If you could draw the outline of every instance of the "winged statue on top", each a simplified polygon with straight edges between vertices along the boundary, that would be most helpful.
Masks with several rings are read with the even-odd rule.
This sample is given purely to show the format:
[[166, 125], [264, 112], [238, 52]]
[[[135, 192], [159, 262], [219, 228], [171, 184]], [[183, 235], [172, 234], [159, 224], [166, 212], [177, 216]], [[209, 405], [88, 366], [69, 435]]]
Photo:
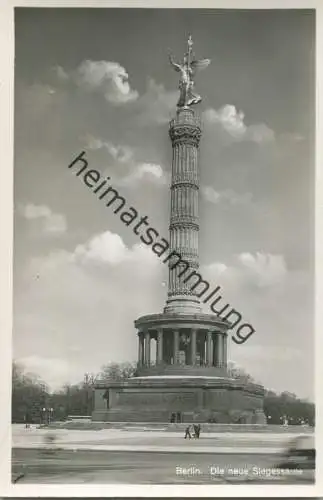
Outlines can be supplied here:
[[202, 100], [201, 96], [196, 93], [194, 89], [194, 78], [197, 70], [201, 70], [207, 67], [211, 63], [210, 59], [206, 59], [196, 60], [192, 50], [193, 42], [190, 35], [187, 44], [188, 42], [188, 50], [184, 56], [183, 63], [176, 63], [172, 55], [169, 53], [169, 59], [172, 66], [176, 71], [180, 73], [180, 79], [179, 83], [180, 95], [177, 105], [179, 107], [188, 107], [197, 104]]

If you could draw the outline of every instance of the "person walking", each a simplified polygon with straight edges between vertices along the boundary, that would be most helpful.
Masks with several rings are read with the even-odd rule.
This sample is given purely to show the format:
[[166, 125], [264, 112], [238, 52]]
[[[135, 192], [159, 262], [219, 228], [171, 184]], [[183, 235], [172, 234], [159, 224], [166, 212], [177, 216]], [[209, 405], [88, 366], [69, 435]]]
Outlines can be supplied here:
[[187, 426], [185, 430], [185, 434], [184, 438], [187, 439], [185, 438], [189, 437], [189, 439], [191, 439], [190, 426]]

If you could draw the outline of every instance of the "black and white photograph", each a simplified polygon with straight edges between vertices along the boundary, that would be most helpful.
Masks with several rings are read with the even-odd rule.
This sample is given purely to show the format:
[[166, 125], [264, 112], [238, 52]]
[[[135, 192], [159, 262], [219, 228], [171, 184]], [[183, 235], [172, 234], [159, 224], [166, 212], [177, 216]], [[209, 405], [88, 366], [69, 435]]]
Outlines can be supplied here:
[[11, 448], [11, 488], [30, 485], [221, 485], [260, 486], [315, 486], [316, 432], [315, 364], [315, 258], [316, 8], [199, 8], [103, 7], [14, 7], [13, 214]]

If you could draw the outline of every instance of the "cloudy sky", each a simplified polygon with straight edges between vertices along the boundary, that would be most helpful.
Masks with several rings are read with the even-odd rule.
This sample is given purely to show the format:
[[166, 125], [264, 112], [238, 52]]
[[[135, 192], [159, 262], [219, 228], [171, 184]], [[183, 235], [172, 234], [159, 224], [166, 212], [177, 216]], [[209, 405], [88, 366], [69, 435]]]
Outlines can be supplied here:
[[223, 290], [223, 295], [257, 331], [243, 346], [229, 342], [229, 357], [269, 388], [292, 391], [303, 397], [313, 397], [313, 323], [314, 87], [314, 15], [310, 10], [277, 11], [106, 9], [18, 9], [15, 21], [15, 172], [14, 312], [14, 357], [42, 376], [54, 388], [67, 381], [79, 381], [85, 371], [97, 372], [104, 363], [137, 359], [137, 340], [133, 322], [139, 315], [162, 311], [166, 297], [167, 269], [147, 247], [143, 248], [135, 235], [67, 169], [67, 165], [84, 149], [91, 167], [107, 175], [132, 206], [149, 217], [150, 225], [167, 236], [171, 158], [168, 122], [175, 112], [178, 80], [166, 57], [170, 47], [177, 58], [183, 56], [189, 32], [193, 35], [196, 56], [211, 58], [212, 64], [197, 78], [197, 91], [204, 97], [199, 109], [204, 123], [201, 145], [200, 251], [202, 275]]

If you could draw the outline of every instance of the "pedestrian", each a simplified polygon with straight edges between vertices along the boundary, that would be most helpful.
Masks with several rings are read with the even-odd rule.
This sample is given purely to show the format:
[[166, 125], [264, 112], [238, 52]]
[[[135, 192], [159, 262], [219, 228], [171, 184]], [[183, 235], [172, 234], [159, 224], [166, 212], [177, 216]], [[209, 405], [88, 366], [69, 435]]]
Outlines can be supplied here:
[[189, 439], [191, 439], [190, 426], [187, 426], [185, 430], [185, 434], [184, 438], [187, 439], [185, 438], [189, 437]]
[[199, 423], [196, 427], [197, 427], [197, 434], [196, 432], [197, 435], [198, 440], [200, 438], [201, 426]]

